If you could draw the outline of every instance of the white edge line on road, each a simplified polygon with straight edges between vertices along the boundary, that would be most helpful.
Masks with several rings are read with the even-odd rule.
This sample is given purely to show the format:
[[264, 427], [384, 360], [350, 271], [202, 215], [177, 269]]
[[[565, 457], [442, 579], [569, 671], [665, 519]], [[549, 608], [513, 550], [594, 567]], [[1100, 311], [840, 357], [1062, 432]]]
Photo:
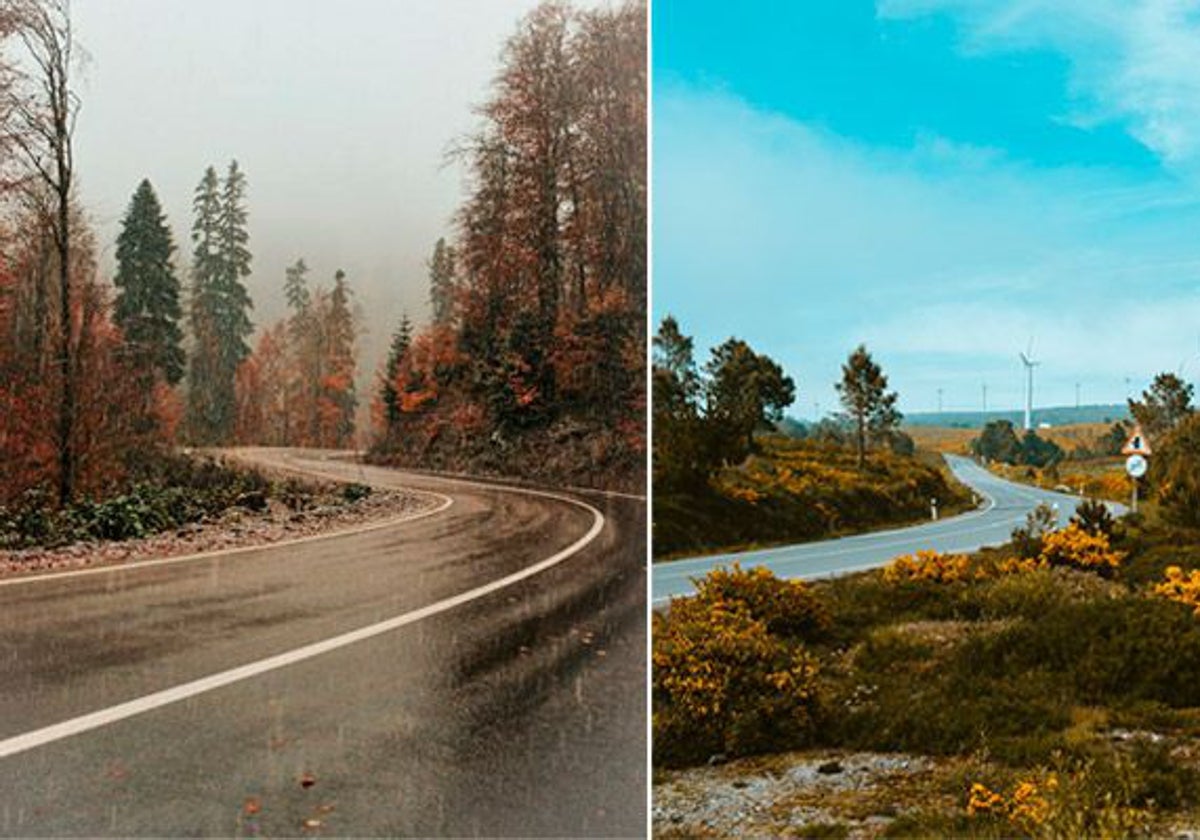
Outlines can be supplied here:
[[[759, 559], [769, 560], [772, 555], [799, 548], [816, 547], [820, 545], [819, 541], [738, 553], [686, 559], [679, 561], [668, 561], [662, 564], [663, 583], [670, 583], [685, 577], [690, 580], [695, 572], [704, 572], [712, 561], [726, 561], [739, 564], [742, 558], [749, 560], [752, 565], [765, 565]], [[859, 539], [868, 543], [871, 537], [893, 536], [917, 529], [928, 529], [943, 523], [956, 525], [975, 519], [993, 510], [997, 504], [995, 498], [980, 487], [971, 484], [955, 473], [955, 477], [985, 500], [984, 507], [935, 523], [925, 523], [887, 530], [848, 536], [824, 541], [832, 546], [846, 540]], [[823, 579], [877, 568], [883, 563], [872, 561], [866, 564], [860, 564], [802, 577], [798, 579]], [[666, 594], [650, 600], [651, 606], [666, 603], [673, 599], [690, 597], [689, 593]], [[824, 552], [822, 556], [832, 556], [854, 552], [855, 548]], [[882, 548], [905, 543], [887, 542], [873, 547]], [[996, 523], [988, 527], [1007, 527], [1007, 523]], [[680, 563], [687, 564], [695, 568], [681, 568]]]
[[550, 557], [512, 574], [402, 615], [327, 639], [74, 718], [0, 741], [0, 759], [85, 732], [274, 670], [288, 666], [391, 631], [452, 609], [522, 581], [562, 562], [581, 550], [599, 535], [605, 524], [605, 518], [596, 508], [579, 500], [553, 493], [519, 488], [502, 488], [509, 491], [553, 498], [587, 509], [593, 516], [592, 526], [584, 536]]
[[450, 507], [454, 500], [448, 496], [430, 491], [405, 490], [409, 492], [435, 497], [441, 500], [438, 506], [409, 514], [403, 514], [373, 523], [279, 541], [209, 551], [191, 554], [123, 563], [119, 562], [99, 566], [33, 575], [22, 575], [0, 579], [0, 587], [58, 580], [90, 575], [109, 573], [211, 559], [256, 551], [269, 550], [372, 531], [414, 521], [440, 513]]

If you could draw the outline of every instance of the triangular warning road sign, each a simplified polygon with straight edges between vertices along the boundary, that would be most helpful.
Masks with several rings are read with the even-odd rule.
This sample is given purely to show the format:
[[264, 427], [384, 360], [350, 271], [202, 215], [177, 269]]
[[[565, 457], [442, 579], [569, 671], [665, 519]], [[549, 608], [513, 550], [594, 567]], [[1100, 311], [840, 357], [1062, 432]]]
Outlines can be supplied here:
[[1139, 425], [1135, 425], [1133, 432], [1128, 440], [1121, 450], [1121, 454], [1126, 455], [1138, 455], [1147, 456], [1151, 455], [1151, 448]]

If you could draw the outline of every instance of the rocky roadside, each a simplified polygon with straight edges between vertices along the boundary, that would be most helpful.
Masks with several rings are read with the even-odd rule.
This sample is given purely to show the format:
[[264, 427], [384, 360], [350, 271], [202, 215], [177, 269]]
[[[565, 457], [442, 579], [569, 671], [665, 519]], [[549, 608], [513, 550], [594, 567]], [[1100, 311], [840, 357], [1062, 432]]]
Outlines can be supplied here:
[[775, 755], [714, 766], [656, 771], [652, 807], [653, 831], [655, 837], [814, 837], [873, 838], [881, 836], [889, 824], [904, 811], [902, 802], [927, 808], [941, 804], [952, 809], [957, 803], [940, 791], [938, 781], [952, 769], [927, 758], [898, 754], [854, 753], [819, 751]]
[[264, 510], [254, 511], [239, 507], [227, 509], [220, 516], [143, 538], [120, 541], [81, 542], [59, 547], [0, 551], [0, 577], [114, 564], [187, 555], [217, 550], [269, 545], [283, 541], [350, 529], [357, 526], [415, 514], [439, 504], [437, 497], [401, 491], [375, 491], [365, 498], [350, 502], [326, 487], [324, 492], [315, 493], [312, 502], [301, 510], [294, 510], [276, 499], [269, 499]]

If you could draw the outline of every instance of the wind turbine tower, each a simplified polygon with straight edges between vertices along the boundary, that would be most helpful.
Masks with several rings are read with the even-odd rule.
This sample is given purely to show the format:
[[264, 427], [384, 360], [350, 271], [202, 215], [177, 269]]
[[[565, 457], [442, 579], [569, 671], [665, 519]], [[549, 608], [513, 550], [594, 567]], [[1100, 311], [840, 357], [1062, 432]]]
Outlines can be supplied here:
[[1020, 358], [1026, 370], [1027, 375], [1026, 396], [1024, 419], [1024, 429], [1027, 431], [1032, 429], [1033, 395], [1033, 372], [1035, 367], [1041, 363], [1032, 359], [1032, 341], [1027, 352], [1020, 352]]

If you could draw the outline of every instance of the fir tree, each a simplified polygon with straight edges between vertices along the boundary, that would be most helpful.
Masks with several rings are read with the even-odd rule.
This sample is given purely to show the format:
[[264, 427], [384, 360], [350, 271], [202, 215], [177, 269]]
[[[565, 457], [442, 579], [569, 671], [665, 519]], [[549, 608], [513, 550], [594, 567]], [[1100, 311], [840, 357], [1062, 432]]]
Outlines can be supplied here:
[[230, 439], [236, 415], [235, 377], [238, 365], [250, 354], [246, 340], [254, 328], [247, 314], [253, 304], [242, 281], [250, 272], [250, 254], [247, 248], [246, 213], [244, 206], [245, 179], [234, 160], [230, 165], [226, 178], [222, 184], [210, 165], [197, 189], [193, 203], [195, 215], [192, 234], [194, 243], [191, 318], [194, 344], [189, 380], [189, 421], [194, 439], [200, 444], [217, 444]]
[[183, 378], [185, 357], [182, 347], [180, 284], [171, 261], [175, 247], [160, 204], [150, 182], [143, 179], [132, 197], [117, 240], [115, 285], [118, 289], [114, 317], [122, 331], [127, 348], [139, 368], [150, 375], [157, 371], [168, 384], [176, 384]]
[[400, 403], [396, 383], [398, 373], [411, 344], [413, 329], [408, 315], [404, 312], [391, 342], [385, 370], [385, 376], [380, 393], [385, 412], [386, 427], [390, 435], [400, 420]]
[[455, 262], [453, 247], [447, 245], [444, 238], [439, 238], [435, 245], [434, 251], [429, 263], [430, 292], [433, 320], [434, 324], [446, 324], [451, 320], [453, 309], [453, 293]]
[[355, 364], [354, 349], [355, 330], [353, 316], [349, 303], [350, 292], [344, 271], [338, 270], [335, 275], [334, 287], [329, 296], [329, 308], [325, 332], [329, 357], [326, 366], [328, 372], [325, 379], [326, 397], [335, 410], [333, 441], [336, 446], [344, 447], [352, 441], [355, 429], [354, 416], [357, 405], [354, 383]]

